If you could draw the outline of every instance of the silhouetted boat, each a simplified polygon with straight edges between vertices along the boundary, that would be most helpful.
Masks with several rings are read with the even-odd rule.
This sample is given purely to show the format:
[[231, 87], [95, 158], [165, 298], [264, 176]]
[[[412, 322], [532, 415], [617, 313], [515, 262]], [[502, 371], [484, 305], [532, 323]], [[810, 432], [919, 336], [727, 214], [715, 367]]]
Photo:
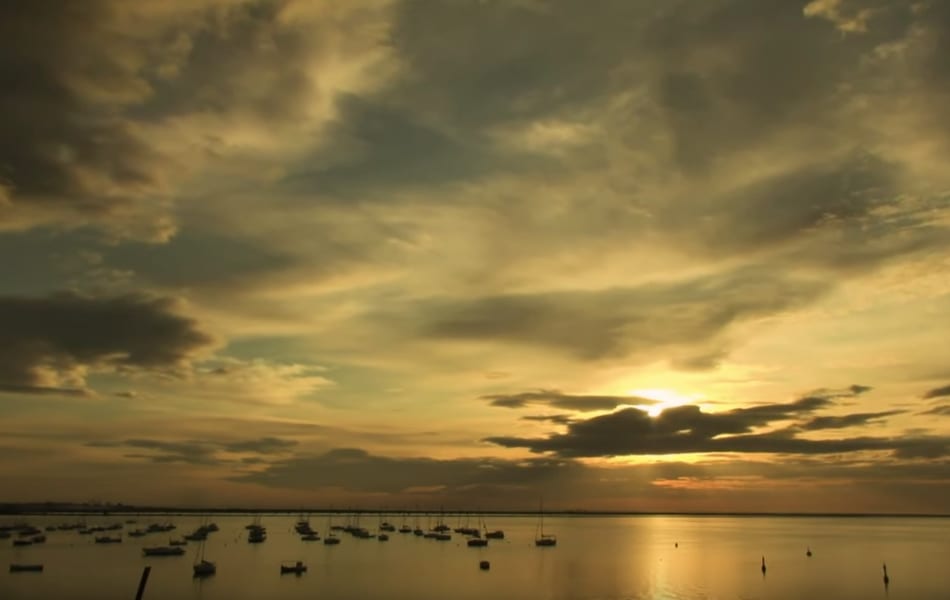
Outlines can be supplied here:
[[147, 547], [143, 548], [143, 554], [146, 556], [180, 556], [185, 554], [185, 550], [179, 546], [174, 547], [166, 546], [160, 546], [158, 547]]
[[280, 566], [280, 574], [286, 574], [291, 573], [299, 575], [305, 573], [307, 570], [307, 566], [301, 561], [296, 561], [292, 564], [286, 563], [282, 563]]
[[9, 572], [42, 572], [44, 568], [42, 564], [18, 564], [14, 563], [9, 566]]
[[481, 570], [489, 570], [490, 568], [490, 562], [486, 560], [482, 560], [481, 562], [480, 560], [479, 566]]
[[196, 553], [196, 561], [193, 566], [193, 576], [198, 577], [203, 577], [213, 575], [216, 573], [216, 564], [205, 559], [205, 543], [202, 541]]
[[216, 567], [215, 563], [206, 560], [202, 560], [193, 565], [193, 573], [195, 577], [201, 577], [213, 575], [216, 573]]
[[539, 505], [539, 519], [535, 541], [536, 546], [555, 546], [557, 542], [556, 536], [544, 533], [543, 518], [543, 500]]
[[488, 540], [483, 538], [472, 538], [467, 541], [467, 547], [484, 547], [488, 545]]
[[108, 544], [121, 543], [123, 539], [119, 536], [114, 537], [106, 536], [98, 536], [93, 540], [97, 544]]

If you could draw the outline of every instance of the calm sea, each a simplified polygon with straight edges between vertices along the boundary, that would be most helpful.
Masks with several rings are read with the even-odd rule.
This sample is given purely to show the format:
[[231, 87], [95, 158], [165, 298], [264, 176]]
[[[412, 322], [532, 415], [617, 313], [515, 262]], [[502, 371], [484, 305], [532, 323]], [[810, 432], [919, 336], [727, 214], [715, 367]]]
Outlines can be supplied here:
[[[217, 574], [204, 579], [192, 578], [192, 565], [199, 545], [190, 542], [184, 557], [143, 557], [142, 547], [166, 544], [170, 534], [154, 533], [142, 538], [123, 537], [121, 544], [101, 545], [75, 531], [48, 531], [46, 544], [14, 548], [11, 539], [0, 540], [0, 599], [132, 599], [144, 565], [152, 565], [144, 599], [202, 599], [301, 598], [422, 600], [449, 599], [775, 599], [950, 599], [950, 518], [727, 517], [711, 516], [547, 516], [544, 529], [557, 535], [557, 547], [535, 547], [536, 518], [521, 516], [487, 516], [487, 528], [505, 530], [505, 540], [492, 540], [487, 548], [469, 548], [458, 533], [448, 542], [394, 532], [387, 543], [340, 534], [343, 542], [337, 546], [301, 541], [293, 531], [296, 515], [262, 515], [269, 536], [263, 544], [248, 544], [245, 528], [251, 516], [211, 516], [221, 530], [210, 535], [204, 549], [206, 558], [217, 563]], [[125, 525], [126, 530], [168, 520], [176, 525], [175, 538], [195, 528], [203, 519], [190, 516], [138, 516], [136, 525]], [[303, 560], [310, 569], [303, 576], [281, 575], [279, 565], [285, 560]], [[22, 519], [39, 528], [77, 520], [73, 517], [37, 517]], [[8, 563], [44, 563], [43, 573], [8, 573]], [[310, 525], [323, 536], [327, 526], [326, 516], [314, 515]], [[117, 522], [115, 517], [86, 518], [87, 526]], [[881, 563], [886, 562], [891, 583], [884, 588]], [[375, 528], [378, 518], [363, 516], [361, 525]], [[490, 560], [490, 571], [479, 570], [480, 560]], [[402, 516], [387, 516], [394, 525], [402, 525]], [[763, 576], [759, 563], [764, 554], [768, 572]], [[15, 519], [0, 517], [0, 524], [12, 523]], [[446, 523], [457, 527], [454, 515]]]

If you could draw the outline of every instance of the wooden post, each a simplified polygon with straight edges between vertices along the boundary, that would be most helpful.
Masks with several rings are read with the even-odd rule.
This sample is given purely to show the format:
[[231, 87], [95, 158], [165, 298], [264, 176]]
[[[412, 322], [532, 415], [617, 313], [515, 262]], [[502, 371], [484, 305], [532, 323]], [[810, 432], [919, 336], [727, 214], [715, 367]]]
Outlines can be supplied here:
[[134, 600], [141, 600], [143, 596], [151, 568], [150, 566], [145, 566], [142, 573], [136, 595]]

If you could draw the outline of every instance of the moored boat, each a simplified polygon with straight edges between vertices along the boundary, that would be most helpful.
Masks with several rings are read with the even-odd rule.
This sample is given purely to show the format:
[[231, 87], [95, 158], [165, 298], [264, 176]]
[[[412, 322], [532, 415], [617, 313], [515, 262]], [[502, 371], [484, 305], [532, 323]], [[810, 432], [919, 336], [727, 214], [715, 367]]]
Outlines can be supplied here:
[[106, 536], [98, 536], [93, 539], [96, 544], [106, 544], [121, 543], [123, 539], [119, 536], [114, 537]]
[[9, 572], [42, 572], [44, 568], [43, 564], [22, 564], [12, 563], [9, 567]]
[[160, 546], [158, 547], [147, 547], [143, 548], [143, 554], [146, 556], [180, 556], [186, 553], [183, 547], [177, 546], [173, 547], [169, 546]]
[[280, 566], [280, 574], [286, 574], [291, 573], [299, 575], [305, 573], [307, 570], [307, 566], [303, 562], [298, 560], [292, 563], [288, 562], [282, 563]]

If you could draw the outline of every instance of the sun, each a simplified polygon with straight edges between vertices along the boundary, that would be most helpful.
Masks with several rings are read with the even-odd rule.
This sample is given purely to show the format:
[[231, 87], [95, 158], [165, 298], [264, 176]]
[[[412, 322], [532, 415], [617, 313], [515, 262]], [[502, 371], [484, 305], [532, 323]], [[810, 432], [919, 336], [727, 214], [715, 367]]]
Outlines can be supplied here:
[[701, 394], [684, 394], [673, 390], [662, 388], [651, 388], [647, 389], [637, 389], [627, 390], [629, 395], [656, 401], [655, 403], [647, 404], [635, 404], [633, 405], [644, 410], [652, 417], [658, 416], [663, 410], [677, 406], [697, 403], [705, 396]]

